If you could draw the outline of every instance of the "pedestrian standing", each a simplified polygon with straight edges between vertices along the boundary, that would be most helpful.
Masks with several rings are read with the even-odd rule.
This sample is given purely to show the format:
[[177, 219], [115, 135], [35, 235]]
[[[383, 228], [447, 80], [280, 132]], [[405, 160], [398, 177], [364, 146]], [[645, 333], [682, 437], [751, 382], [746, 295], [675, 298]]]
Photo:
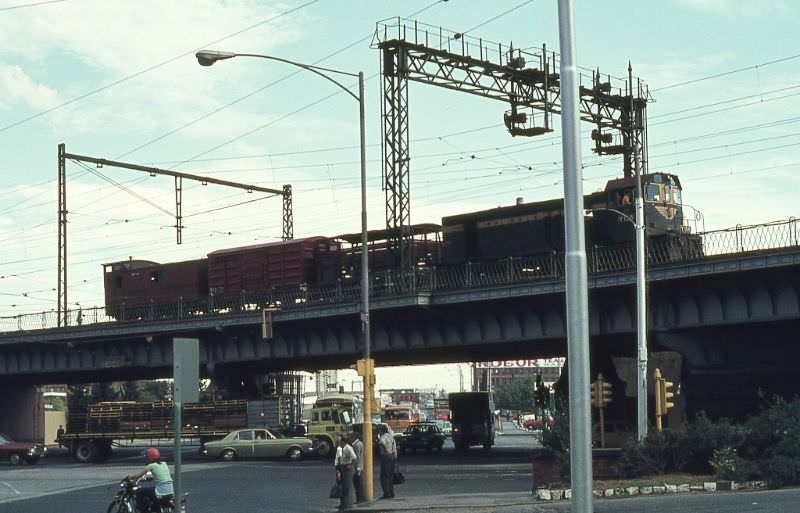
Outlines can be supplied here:
[[363, 503], [366, 499], [364, 485], [364, 477], [363, 473], [364, 469], [364, 445], [358, 433], [354, 431], [350, 436], [350, 443], [353, 448], [357, 458], [354, 476], [354, 485], [356, 500], [357, 503]]
[[59, 425], [58, 429], [57, 429], [55, 442], [57, 442], [60, 449], [63, 445], [63, 439], [65, 432], [63, 425]]
[[395, 497], [393, 480], [397, 456], [397, 450], [396, 443], [393, 436], [389, 434], [388, 429], [386, 425], [380, 425], [379, 430], [380, 434], [379, 439], [379, 446], [381, 457], [381, 463], [380, 478], [383, 494], [381, 499], [387, 499]]
[[354, 450], [345, 437], [338, 437], [337, 440], [341, 452], [337, 451], [337, 455], [335, 461], [335, 466], [337, 474], [337, 480], [342, 484], [342, 497], [340, 500], [339, 509], [345, 509], [349, 508], [355, 503], [355, 497], [353, 488], [355, 471], [354, 470], [357, 458]]

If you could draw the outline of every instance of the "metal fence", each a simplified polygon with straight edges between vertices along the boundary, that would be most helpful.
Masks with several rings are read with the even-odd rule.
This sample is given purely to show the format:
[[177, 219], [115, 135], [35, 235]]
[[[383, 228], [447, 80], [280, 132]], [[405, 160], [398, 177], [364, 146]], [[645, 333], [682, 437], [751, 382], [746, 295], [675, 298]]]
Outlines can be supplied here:
[[[287, 310], [316, 306], [359, 303], [361, 297], [360, 280], [356, 277], [322, 287], [301, 286], [264, 292], [209, 297], [201, 300], [121, 305], [109, 310], [103, 307], [77, 309], [68, 311], [66, 324], [68, 328], [111, 322], [141, 322], [197, 318], [254, 312], [270, 307]], [[408, 272], [388, 271], [373, 273], [370, 282], [371, 298], [394, 297], [418, 293], [483, 288], [508, 284], [562, 279], [564, 275], [564, 255], [561, 251], [528, 257], [514, 257], [492, 262], [469, 263], [459, 266], [437, 267], [421, 267]], [[672, 265], [700, 260], [715, 256], [751, 253], [799, 246], [797, 220], [793, 218], [784, 221], [726, 229], [647, 241], [648, 266]], [[586, 248], [589, 273], [593, 275], [628, 272], [635, 269], [635, 249], [633, 245]], [[56, 311], [0, 317], [0, 333], [58, 328]]]

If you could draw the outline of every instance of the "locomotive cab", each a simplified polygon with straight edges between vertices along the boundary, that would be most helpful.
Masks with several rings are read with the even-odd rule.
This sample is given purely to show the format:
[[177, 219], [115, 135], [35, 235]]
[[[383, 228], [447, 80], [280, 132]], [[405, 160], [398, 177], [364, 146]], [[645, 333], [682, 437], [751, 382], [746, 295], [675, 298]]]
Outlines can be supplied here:
[[[683, 222], [682, 200], [680, 179], [675, 175], [666, 173], [650, 173], [642, 176], [642, 183], [645, 223], [650, 237], [672, 233], [681, 233]], [[608, 181], [606, 188], [609, 206], [633, 217], [635, 214], [633, 201], [635, 188], [635, 177], [631, 177]]]

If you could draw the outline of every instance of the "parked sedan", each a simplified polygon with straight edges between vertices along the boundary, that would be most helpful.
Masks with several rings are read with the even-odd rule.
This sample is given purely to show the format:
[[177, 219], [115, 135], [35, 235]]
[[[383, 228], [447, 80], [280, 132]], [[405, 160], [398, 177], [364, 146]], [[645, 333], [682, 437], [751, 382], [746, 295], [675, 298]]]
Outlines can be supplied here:
[[409, 450], [423, 449], [429, 452], [436, 450], [441, 451], [445, 441], [446, 437], [435, 423], [416, 423], [409, 426], [398, 440], [399, 449], [403, 451]]
[[39, 444], [24, 442], [15, 442], [10, 438], [2, 433], [0, 433], [0, 460], [6, 460], [14, 466], [24, 461], [30, 464], [35, 464], [45, 454], [46, 450], [44, 446]]
[[312, 440], [302, 437], [285, 437], [272, 430], [261, 428], [250, 428], [233, 431], [220, 440], [206, 442], [203, 447], [203, 454], [213, 458], [219, 458], [226, 461], [230, 461], [241, 458], [277, 458], [284, 457], [292, 461], [298, 461], [312, 452]]

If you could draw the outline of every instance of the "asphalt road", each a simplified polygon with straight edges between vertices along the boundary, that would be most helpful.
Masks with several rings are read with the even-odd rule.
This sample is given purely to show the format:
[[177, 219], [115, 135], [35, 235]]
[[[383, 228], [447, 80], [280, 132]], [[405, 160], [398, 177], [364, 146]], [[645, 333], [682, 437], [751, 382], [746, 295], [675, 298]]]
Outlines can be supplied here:
[[[198, 456], [196, 447], [186, 447], [183, 452], [183, 488], [190, 492], [189, 511], [193, 513], [216, 512], [234, 513], [331, 511], [337, 502], [326, 497], [334, 479], [333, 465], [329, 460], [311, 459], [294, 463], [281, 460], [256, 460], [231, 462], [209, 461]], [[88, 465], [74, 463], [64, 454], [50, 454], [34, 466], [20, 466], [0, 465], [0, 513], [78, 513], [103, 512], [115, 494], [120, 478], [143, 468], [142, 447], [115, 449], [112, 459], [108, 463]], [[434, 495], [444, 493], [530, 491], [530, 465], [528, 451], [539, 444], [531, 434], [511, 430], [510, 425], [508, 435], [498, 436], [496, 447], [490, 451], [475, 448], [465, 453], [456, 453], [449, 440], [441, 453], [428, 454], [421, 452], [400, 455], [399, 462], [408, 481], [397, 489], [397, 494]], [[376, 463], [374, 487], [376, 497], [381, 494]], [[160, 449], [171, 462], [171, 449], [165, 446]]]
[[[185, 490], [190, 492], [189, 513], [330, 512], [337, 502], [326, 497], [334, 478], [332, 463], [326, 460], [312, 459], [295, 463], [279, 460], [223, 462], [203, 460], [195, 448], [186, 448], [184, 452], [183, 481]], [[12, 466], [0, 463], [0, 513], [104, 513], [115, 492], [120, 478], [142, 468], [141, 448], [116, 450], [111, 462], [94, 465], [82, 465], [71, 462], [65, 455], [50, 455], [35, 466]], [[489, 452], [476, 448], [464, 454], [456, 453], [449, 442], [441, 453], [402, 454], [399, 461], [407, 479], [404, 485], [397, 487], [398, 496], [511, 492], [524, 493], [531, 491], [529, 450], [538, 444], [531, 435], [507, 429], [506, 434], [498, 437], [496, 447]], [[713, 511], [717, 513], [751, 512], [780, 513], [800, 511], [800, 490], [779, 490], [766, 492], [691, 494], [598, 500], [594, 510], [599, 513], [629, 513], [645, 511], [651, 513]], [[570, 510], [568, 502], [555, 503], [539, 503], [517, 508], [514, 512], [566, 512]], [[380, 496], [380, 486], [376, 478], [374, 488], [376, 496]], [[171, 460], [169, 448], [163, 447], [166, 456]]]

